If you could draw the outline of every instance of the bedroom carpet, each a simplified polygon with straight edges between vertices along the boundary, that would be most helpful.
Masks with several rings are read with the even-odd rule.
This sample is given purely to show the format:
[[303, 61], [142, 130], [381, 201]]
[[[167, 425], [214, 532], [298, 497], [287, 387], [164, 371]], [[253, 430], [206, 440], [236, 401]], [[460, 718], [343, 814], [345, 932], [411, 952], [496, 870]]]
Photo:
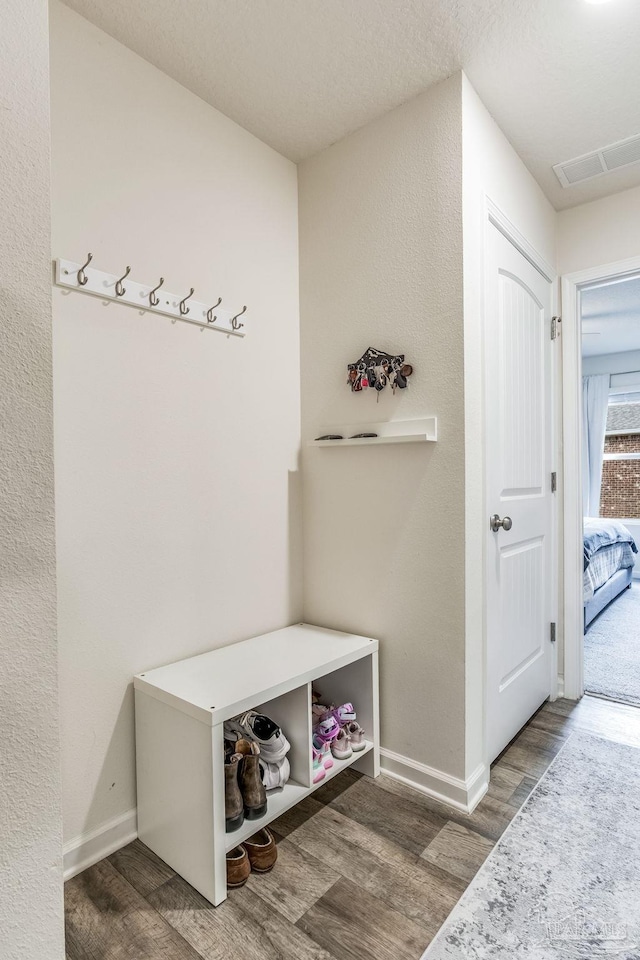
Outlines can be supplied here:
[[602, 612], [590, 626], [585, 636], [584, 649], [584, 679], [586, 692], [614, 700], [640, 706], [640, 584], [635, 580], [630, 589], [626, 590]]
[[640, 955], [640, 864], [632, 852], [640, 846], [640, 750], [579, 732], [573, 734], [485, 863], [424, 956], [424, 960], [458, 960], [463, 957], [478, 960], [511, 960], [516, 957], [532, 960], [579, 960], [614, 956], [619, 960], [637, 960]]

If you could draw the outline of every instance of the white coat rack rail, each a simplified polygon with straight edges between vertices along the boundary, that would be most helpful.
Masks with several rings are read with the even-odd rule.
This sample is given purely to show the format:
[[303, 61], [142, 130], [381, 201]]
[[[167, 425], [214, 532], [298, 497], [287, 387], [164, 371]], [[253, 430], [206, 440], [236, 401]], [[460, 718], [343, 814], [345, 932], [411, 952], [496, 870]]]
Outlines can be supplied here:
[[130, 267], [121, 275], [110, 274], [89, 266], [93, 257], [90, 253], [85, 264], [62, 259], [55, 260], [55, 284], [110, 301], [114, 301], [135, 307], [139, 310], [162, 315], [201, 326], [205, 329], [214, 330], [233, 336], [244, 337], [242, 317], [246, 310], [246, 306], [237, 313], [226, 309], [220, 309], [221, 297], [216, 303], [193, 300], [194, 288], [182, 295], [169, 292], [163, 289], [164, 278], [154, 285], [142, 284], [129, 279]]

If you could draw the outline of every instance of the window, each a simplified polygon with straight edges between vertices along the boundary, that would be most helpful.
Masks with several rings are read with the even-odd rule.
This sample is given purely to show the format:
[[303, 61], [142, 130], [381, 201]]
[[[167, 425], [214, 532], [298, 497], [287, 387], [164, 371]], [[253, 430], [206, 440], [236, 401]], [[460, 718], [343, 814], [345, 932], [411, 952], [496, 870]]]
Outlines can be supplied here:
[[603, 467], [600, 506], [600, 516], [615, 518], [640, 518], [640, 389], [625, 393], [612, 393], [609, 401], [603, 461]]

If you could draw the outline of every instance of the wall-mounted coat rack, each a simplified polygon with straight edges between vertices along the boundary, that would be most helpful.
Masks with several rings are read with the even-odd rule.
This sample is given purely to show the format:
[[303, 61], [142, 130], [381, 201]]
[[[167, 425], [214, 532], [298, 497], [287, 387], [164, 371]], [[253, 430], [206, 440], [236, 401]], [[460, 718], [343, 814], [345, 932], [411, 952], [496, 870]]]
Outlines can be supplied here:
[[223, 298], [218, 298], [216, 303], [193, 300], [194, 288], [179, 294], [171, 293], [163, 289], [164, 277], [154, 284], [143, 284], [128, 279], [131, 271], [130, 265], [119, 274], [110, 274], [91, 267], [92, 255], [88, 254], [86, 262], [81, 264], [69, 260], [59, 259], [55, 261], [55, 284], [107, 300], [111, 300], [129, 305], [141, 310], [163, 315], [198, 325], [205, 329], [216, 330], [232, 336], [244, 337], [242, 317], [247, 309], [246, 305], [237, 312], [219, 308]]

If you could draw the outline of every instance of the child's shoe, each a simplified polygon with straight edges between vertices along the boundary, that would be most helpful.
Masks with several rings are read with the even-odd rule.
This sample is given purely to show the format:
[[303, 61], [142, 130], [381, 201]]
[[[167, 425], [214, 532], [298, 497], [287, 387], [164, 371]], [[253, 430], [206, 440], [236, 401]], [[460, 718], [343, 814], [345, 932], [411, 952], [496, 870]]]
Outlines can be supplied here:
[[352, 750], [355, 752], [359, 752], [365, 749], [366, 746], [365, 733], [364, 729], [357, 722], [353, 721], [346, 724], [344, 728], [343, 728], [349, 737]]
[[315, 726], [318, 723], [328, 715], [330, 714], [330, 708], [318, 702], [314, 702], [312, 705], [312, 721]]
[[315, 733], [312, 740], [313, 746], [321, 755], [321, 761], [324, 768], [328, 770], [334, 766], [334, 763], [331, 752], [330, 744], [321, 740]]
[[331, 716], [318, 722], [313, 728], [313, 733], [324, 742], [330, 743], [332, 741], [337, 737], [340, 731], [340, 727], [336, 720]]
[[327, 716], [333, 716], [339, 725], [342, 726], [349, 722], [356, 721], [356, 713], [352, 703], [345, 703], [337, 707], [333, 706], [329, 708]]
[[348, 734], [345, 727], [339, 729], [338, 735], [331, 743], [331, 750], [333, 755], [336, 759], [343, 760], [352, 756], [352, 749]]
[[321, 781], [326, 775], [325, 769], [322, 762], [322, 753], [314, 747], [312, 747], [313, 766], [312, 773], [312, 782], [315, 784]]

